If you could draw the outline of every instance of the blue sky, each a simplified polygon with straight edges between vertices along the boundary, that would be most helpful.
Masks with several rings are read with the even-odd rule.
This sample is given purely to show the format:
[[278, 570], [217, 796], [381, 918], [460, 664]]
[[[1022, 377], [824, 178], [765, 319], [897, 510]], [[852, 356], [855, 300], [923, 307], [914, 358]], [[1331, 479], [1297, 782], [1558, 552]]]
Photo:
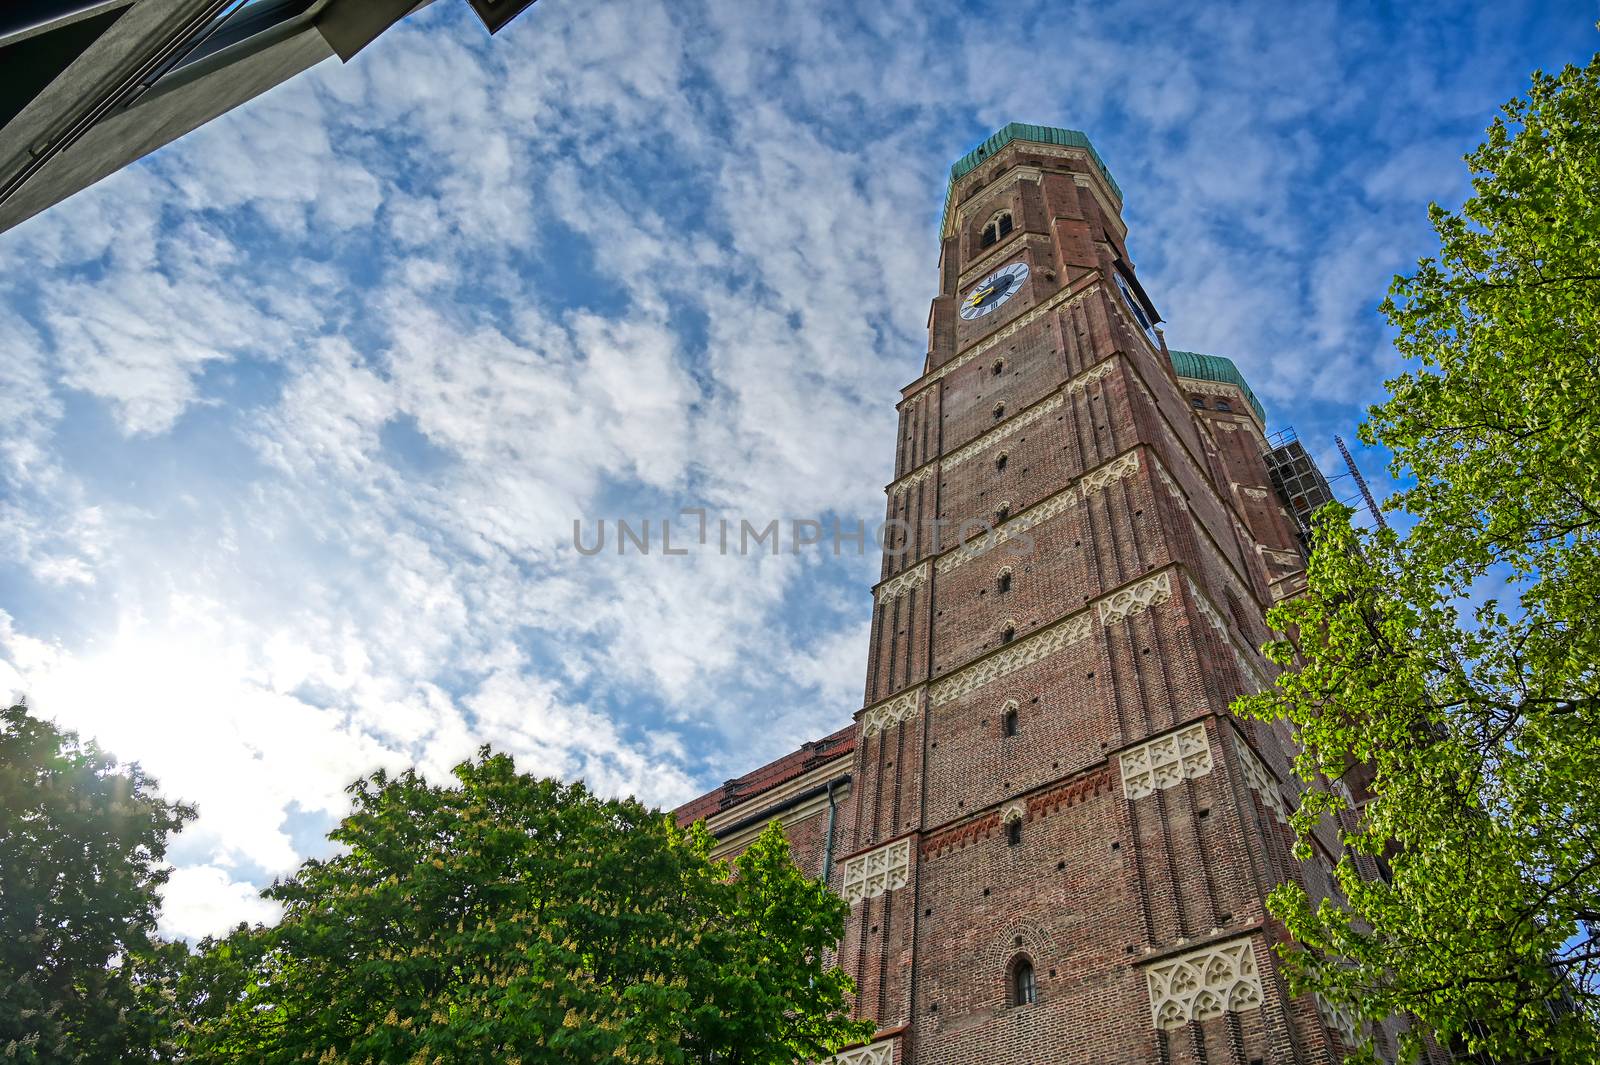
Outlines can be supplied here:
[[273, 913], [253, 890], [318, 851], [355, 775], [416, 762], [435, 775], [488, 741], [529, 767], [670, 805], [847, 722], [860, 704], [874, 558], [853, 554], [582, 556], [571, 547], [573, 520], [662, 518], [688, 506], [747, 520], [881, 517], [898, 389], [920, 372], [946, 174], [953, 159], [1009, 120], [1086, 130], [1125, 191], [1130, 250], [1173, 346], [1233, 356], [1267, 406], [1274, 429], [1292, 425], [1333, 473], [1332, 432], [1349, 433], [1396, 367], [1375, 309], [1391, 275], [1431, 248], [1425, 205], [1464, 196], [1463, 154], [1531, 70], [1583, 59], [1598, 46], [1593, 3], [1434, 5], [932, 2], [757, 4], [744, 0], [544, 0], [492, 40], [457, 0], [440, 0], [344, 66], [329, 62], [6, 234], [0, 250], [0, 685], [150, 771], [202, 814], [175, 843], [165, 927], [191, 937]]

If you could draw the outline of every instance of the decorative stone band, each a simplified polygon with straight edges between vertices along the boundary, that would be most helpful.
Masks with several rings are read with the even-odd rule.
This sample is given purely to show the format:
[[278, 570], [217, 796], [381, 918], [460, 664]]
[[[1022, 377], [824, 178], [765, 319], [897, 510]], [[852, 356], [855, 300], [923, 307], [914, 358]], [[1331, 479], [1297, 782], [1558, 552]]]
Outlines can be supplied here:
[[890, 1039], [847, 1050], [823, 1061], [818, 1065], [893, 1065], [893, 1054], [894, 1040]]
[[1012, 240], [1004, 242], [992, 252], [977, 260], [963, 270], [958, 279], [958, 289], [966, 287], [972, 280], [985, 274], [992, 268], [1003, 260], [1020, 253], [1024, 247], [1047, 248], [1051, 238], [1043, 234], [1022, 234]]
[[922, 585], [927, 579], [929, 566], [926, 560], [883, 583], [877, 590], [876, 601], [880, 605], [893, 599], [904, 592]]
[[1229, 646], [1243, 677], [1254, 685], [1254, 691], [1261, 691], [1267, 686], [1265, 678], [1240, 649], [1222, 616], [1191, 578], [1185, 577], [1191, 600], [1201, 614]]
[[1314, 995], [1318, 1011], [1328, 1028], [1338, 1034], [1345, 1045], [1346, 1049], [1352, 1049], [1359, 1045], [1361, 1034], [1360, 1024], [1353, 1015], [1341, 1007], [1327, 1001], [1319, 994]]
[[884, 730], [909, 718], [916, 712], [922, 688], [918, 687], [907, 691], [886, 702], [878, 704], [866, 710], [861, 717], [858, 728], [860, 737], [864, 739]]
[[875, 897], [905, 886], [908, 882], [909, 871], [910, 839], [907, 837], [848, 859], [845, 864], [842, 887], [844, 900], [851, 903]]
[[1153, 964], [1146, 971], [1154, 1028], [1166, 1030], [1179, 1029], [1191, 1021], [1202, 1021], [1218, 1017], [1229, 1011], [1242, 1012], [1260, 1007], [1264, 997], [1251, 939], [1246, 937], [1213, 945]]
[[937, 572], [945, 575], [980, 554], [988, 552], [1084, 501], [1094, 493], [1136, 472], [1140, 465], [1139, 452], [1130, 451], [1084, 475], [1076, 484], [1049, 497], [994, 529], [992, 535], [983, 541], [984, 552], [970, 552], [960, 545], [940, 556], [936, 562]]
[[1171, 788], [1188, 779], [1203, 777], [1212, 771], [1213, 761], [1204, 724], [1196, 724], [1136, 746], [1120, 754], [1121, 775], [1126, 797], [1132, 801], [1153, 794], [1158, 790]]
[[[1085, 612], [1063, 620], [971, 665], [933, 683], [930, 692], [930, 704], [939, 706], [961, 697], [1019, 669], [1047, 658], [1063, 648], [1087, 639], [1094, 631], [1094, 617]], [[1099, 618], [1102, 626], [1109, 626], [1171, 598], [1171, 571], [1163, 571], [1115, 593], [1100, 602]], [[1107, 604], [1114, 601], [1124, 605], [1107, 611]]]
[[934, 473], [949, 470], [984, 451], [1060, 407], [1066, 396], [1083, 391], [1091, 384], [1109, 375], [1115, 367], [1115, 357], [1104, 360], [1070, 380], [1062, 388], [983, 433], [967, 444], [945, 456], [931, 461], [903, 476], [888, 487], [889, 492], [896, 495], [926, 479]]
[[1094, 631], [1093, 618], [1087, 614], [1080, 614], [978, 662], [934, 683], [931, 688], [930, 701], [933, 706], [941, 706], [1028, 665], [1038, 662], [1071, 645], [1087, 639]]
[[1119, 622], [1169, 600], [1172, 595], [1171, 573], [1163, 572], [1117, 592], [1098, 602], [1099, 615], [1103, 626]]
[[908, 386], [907, 399], [990, 350], [1052, 311], [1078, 301], [1097, 289], [1103, 283], [1097, 271], [1072, 287], [1064, 289], [1037, 306], [1030, 309], [1011, 322]]
[[1057, 392], [1008, 419], [964, 446], [944, 457], [940, 462], [940, 471], [947, 471], [956, 467], [1039, 420], [1061, 406], [1064, 401], [1064, 392]]
[[1281, 824], [1288, 825], [1290, 811], [1279, 790], [1275, 777], [1245, 743], [1235, 736], [1234, 745], [1238, 754], [1246, 784], [1258, 794], [1264, 804]]

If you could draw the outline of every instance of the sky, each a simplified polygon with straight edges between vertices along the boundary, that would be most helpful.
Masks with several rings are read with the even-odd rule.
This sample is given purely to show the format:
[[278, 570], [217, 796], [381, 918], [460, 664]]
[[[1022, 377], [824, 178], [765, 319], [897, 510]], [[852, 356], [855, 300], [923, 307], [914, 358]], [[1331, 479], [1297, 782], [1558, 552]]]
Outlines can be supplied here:
[[[437, 780], [484, 743], [514, 755], [520, 767], [668, 807], [846, 724], [861, 704], [875, 557], [847, 542], [778, 553], [659, 543], [660, 521], [693, 531], [684, 507], [737, 521], [878, 522], [891, 473], [898, 390], [921, 372], [949, 164], [1010, 120], [1085, 130], [1124, 191], [1130, 253], [1173, 347], [1232, 356], [1268, 408], [1270, 429], [1294, 428], [1330, 474], [1339, 470], [1332, 434], [1347, 437], [1399, 367], [1376, 307], [1391, 278], [1434, 247], [1425, 209], [1468, 193], [1462, 156], [1533, 69], [1584, 60], [1600, 46], [1594, 3], [1240, 3], [654, 0], [543, 0], [492, 39], [459, 0], [438, 0], [343, 65], [332, 59], [0, 237], [0, 698], [10, 694], [147, 771], [201, 814], [172, 844], [162, 929], [191, 939], [276, 914], [256, 890], [329, 849], [323, 835], [347, 809], [344, 785], [371, 770], [417, 765]], [[656, 527], [652, 553], [616, 552], [616, 520]], [[602, 553], [576, 549], [574, 521], [590, 543], [601, 518], [614, 530]], [[1360, 454], [1380, 496], [1389, 485], [1381, 455]]]

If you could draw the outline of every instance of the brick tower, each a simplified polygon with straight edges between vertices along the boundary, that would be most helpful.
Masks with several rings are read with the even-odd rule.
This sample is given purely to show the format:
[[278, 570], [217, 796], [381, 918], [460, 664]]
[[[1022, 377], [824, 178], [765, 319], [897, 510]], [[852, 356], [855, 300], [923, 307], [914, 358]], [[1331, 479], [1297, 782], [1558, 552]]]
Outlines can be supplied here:
[[1264, 465], [1264, 411], [1229, 359], [1168, 350], [1126, 250], [1121, 191], [1086, 137], [1076, 131], [1010, 124], [953, 165], [925, 368], [901, 393], [894, 479], [886, 488], [890, 535], [875, 596], [864, 705], [849, 727], [683, 806], [681, 819], [705, 818], [727, 854], [739, 850], [774, 817], [786, 826], [798, 861], [853, 903], [838, 961], [858, 982], [858, 1013], [878, 1021], [879, 1037], [839, 1060], [874, 1065], [971, 1065], [975, 1063], [1307, 1063], [1337, 1060], [1346, 1020], [1286, 991], [1269, 948], [1280, 935], [1263, 906], [1273, 885], [1294, 878], [1321, 896], [1339, 841], [1323, 832], [1312, 862], [1294, 860], [1285, 816], [1297, 801], [1287, 736], [1228, 714], [1230, 700], [1267, 682], [1265, 609], [1304, 579], [1302, 549]]

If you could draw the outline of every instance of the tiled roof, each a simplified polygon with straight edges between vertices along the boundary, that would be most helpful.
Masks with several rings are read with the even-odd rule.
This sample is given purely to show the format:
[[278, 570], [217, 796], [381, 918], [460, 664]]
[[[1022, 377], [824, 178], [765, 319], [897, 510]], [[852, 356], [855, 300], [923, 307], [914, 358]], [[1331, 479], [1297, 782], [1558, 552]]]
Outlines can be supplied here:
[[850, 754], [854, 747], [856, 728], [854, 723], [821, 740], [806, 743], [799, 749], [684, 804], [672, 812], [680, 826], [713, 816], [730, 807], [744, 803], [769, 790], [812, 770], [822, 763]]

